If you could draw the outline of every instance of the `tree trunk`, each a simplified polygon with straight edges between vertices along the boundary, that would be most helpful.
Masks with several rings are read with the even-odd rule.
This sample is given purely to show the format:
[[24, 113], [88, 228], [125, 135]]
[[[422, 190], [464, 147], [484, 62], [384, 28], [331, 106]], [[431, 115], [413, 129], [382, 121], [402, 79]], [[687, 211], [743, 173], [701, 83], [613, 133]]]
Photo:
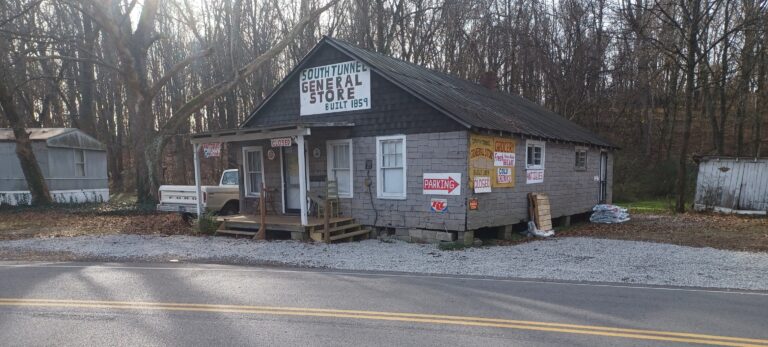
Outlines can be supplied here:
[[26, 132], [22, 118], [16, 110], [11, 92], [4, 83], [0, 83], [0, 104], [7, 119], [13, 130], [16, 143], [16, 153], [18, 158], [29, 189], [31, 193], [33, 205], [47, 205], [52, 203], [52, 201], [48, 187], [43, 174], [36, 159], [28, 133]]

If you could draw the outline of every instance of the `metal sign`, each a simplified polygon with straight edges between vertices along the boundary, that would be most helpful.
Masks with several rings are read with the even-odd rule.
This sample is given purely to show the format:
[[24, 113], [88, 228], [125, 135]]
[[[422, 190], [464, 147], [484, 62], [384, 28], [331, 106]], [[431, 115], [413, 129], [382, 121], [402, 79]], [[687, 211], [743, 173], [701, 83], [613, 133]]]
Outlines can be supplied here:
[[371, 109], [371, 95], [370, 70], [368, 66], [358, 61], [349, 61], [341, 63], [308, 68], [301, 71], [299, 84], [300, 92], [300, 115], [303, 116], [329, 113]]
[[443, 213], [447, 211], [448, 204], [447, 203], [447, 199], [439, 199], [433, 198], [430, 203], [430, 207], [431, 211], [438, 213]]
[[283, 138], [277, 138], [271, 139], [271, 146], [274, 147], [289, 147], [292, 145], [292, 141], [291, 137], [285, 137]]
[[202, 149], [204, 156], [204, 158], [219, 157], [221, 156], [221, 143], [206, 143], [202, 144]]
[[423, 173], [423, 194], [428, 195], [461, 195], [461, 173]]
[[478, 210], [479, 206], [479, 203], [477, 198], [473, 198], [469, 199], [469, 209], [472, 210]]

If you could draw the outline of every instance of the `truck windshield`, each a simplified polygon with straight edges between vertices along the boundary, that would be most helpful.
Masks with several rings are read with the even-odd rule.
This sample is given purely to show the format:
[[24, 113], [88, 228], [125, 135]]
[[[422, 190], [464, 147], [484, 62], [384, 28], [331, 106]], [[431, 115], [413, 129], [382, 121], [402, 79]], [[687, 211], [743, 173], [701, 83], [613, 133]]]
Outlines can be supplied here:
[[238, 185], [238, 172], [236, 171], [229, 171], [222, 174], [221, 185]]

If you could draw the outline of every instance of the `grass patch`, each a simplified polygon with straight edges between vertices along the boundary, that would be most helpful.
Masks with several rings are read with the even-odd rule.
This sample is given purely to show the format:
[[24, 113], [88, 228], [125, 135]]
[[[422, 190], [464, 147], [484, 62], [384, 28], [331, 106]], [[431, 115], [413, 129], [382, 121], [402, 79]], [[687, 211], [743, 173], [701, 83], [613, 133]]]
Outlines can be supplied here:
[[634, 213], [670, 213], [674, 211], [675, 202], [673, 199], [661, 198], [656, 199], [644, 200], [629, 202], [624, 202], [614, 203], [616, 205], [627, 208], [631, 214]]

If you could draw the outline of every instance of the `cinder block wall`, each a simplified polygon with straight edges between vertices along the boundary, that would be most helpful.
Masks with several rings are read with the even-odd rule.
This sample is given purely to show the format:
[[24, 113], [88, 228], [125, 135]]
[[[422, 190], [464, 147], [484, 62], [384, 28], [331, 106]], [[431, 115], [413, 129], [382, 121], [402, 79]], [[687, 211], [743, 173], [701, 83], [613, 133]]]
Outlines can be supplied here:
[[[598, 202], [599, 183], [593, 179], [599, 172], [600, 149], [594, 148], [588, 149], [586, 170], [575, 170], [575, 145], [546, 142], [545, 156], [544, 183], [526, 184], [525, 154], [526, 144], [525, 139], [517, 138], [516, 153], [515, 188], [494, 188], [492, 193], [475, 194], [470, 192], [470, 196], [478, 199], [479, 210], [468, 211], [467, 230], [520, 223], [528, 219], [528, 208], [527, 195], [530, 191], [549, 194], [553, 218], [587, 212]], [[608, 201], [611, 201], [613, 157], [609, 152], [608, 161]]]

